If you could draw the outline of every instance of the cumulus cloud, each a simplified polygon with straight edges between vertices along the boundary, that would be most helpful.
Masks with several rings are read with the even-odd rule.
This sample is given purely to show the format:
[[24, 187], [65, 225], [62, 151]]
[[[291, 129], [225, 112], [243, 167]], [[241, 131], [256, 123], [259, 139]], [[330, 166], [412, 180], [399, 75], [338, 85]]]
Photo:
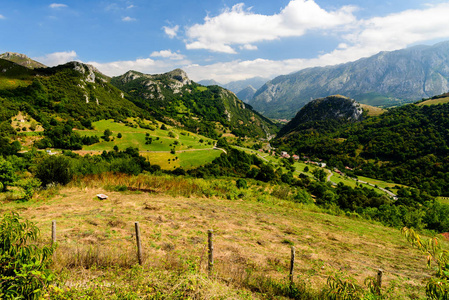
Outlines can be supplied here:
[[327, 11], [322, 8], [312, 0], [292, 0], [280, 13], [271, 15], [263, 15], [254, 13], [249, 9], [245, 9], [243, 2], [235, 5], [230, 9], [226, 9], [219, 15], [215, 17], [206, 17], [203, 24], [195, 24], [187, 29], [187, 33], [188, 41], [186, 45], [187, 49], [204, 49], [217, 52], [232, 53], [236, 53], [234, 45], [250, 45], [257, 42], [275, 40], [284, 37], [298, 37], [304, 35], [307, 31], [319, 29], [324, 30], [332, 29], [355, 22], [357, 18], [352, 14], [356, 7], [350, 6], [346, 6], [334, 11]]
[[35, 60], [40, 62], [48, 66], [54, 66], [66, 63], [67, 62], [75, 60], [77, 56], [76, 52], [72, 50], [73, 51], [61, 52], [56, 52], [40, 57], [34, 58]]
[[163, 59], [157, 59], [145, 58], [133, 60], [123, 61], [117, 61], [104, 63], [94, 62], [87, 62], [94, 66], [103, 73], [109, 76], [116, 76], [121, 75], [125, 73], [130, 70], [138, 71], [147, 74], [158, 74], [165, 73], [174, 69], [179, 68], [184, 68], [192, 63], [187, 60], [174, 60], [169, 57], [165, 57], [158, 55]]
[[304, 60], [302, 59], [279, 60], [279, 61], [258, 58], [254, 60], [237, 60], [206, 65], [202, 65], [194, 64], [185, 66], [184, 69], [189, 75], [189, 77], [196, 81], [207, 79], [212, 79], [225, 84], [231, 81], [248, 79], [249, 78], [260, 76], [272, 78], [278, 75], [290, 73], [298, 70], [298, 65], [304, 65]]
[[53, 9], [58, 9], [68, 7], [66, 4], [57, 3], [53, 3], [48, 6]]
[[363, 57], [367, 57], [375, 54], [381, 51], [390, 51], [402, 49], [412, 45], [440, 39], [445, 39], [449, 38], [449, 19], [444, 17], [449, 14], [449, 2], [437, 5], [429, 6], [424, 9], [407, 10], [402, 12], [360, 21], [357, 29], [347, 33], [342, 37], [343, 41], [337, 48], [329, 53], [324, 54], [310, 61], [320, 65], [329, 65], [353, 61]]
[[[427, 6], [422, 9], [405, 10], [401, 12], [380, 17], [376, 17], [364, 20], [357, 20], [350, 26], [343, 28], [339, 37], [340, 41], [334, 50], [309, 59], [293, 59], [281, 60], [257, 59], [245, 61], [235, 60], [235, 61], [205, 65], [191, 65], [186, 70], [194, 80], [213, 79], [224, 83], [234, 80], [246, 79], [257, 76], [272, 77], [297, 71], [310, 67], [333, 65], [353, 61], [376, 54], [381, 51], [392, 51], [405, 48], [408, 46], [438, 40], [449, 39], [449, 18], [445, 17], [449, 14], [449, 3], [442, 4]], [[218, 47], [228, 47], [231, 51], [235, 50], [228, 44], [214, 44]], [[245, 50], [245, 43], [238, 47]], [[292, 0], [288, 6], [293, 4], [298, 5]], [[281, 14], [287, 9], [282, 10]]]
[[128, 16], [125, 17], [124, 18], [123, 16], [122, 21], [127, 22], [131, 22], [136, 21], [136, 19]]
[[177, 25], [172, 27], [164, 26], [163, 27], [164, 31], [166, 35], [168, 35], [169, 38], [173, 38], [177, 36], [179, 28], [179, 26]]
[[174, 60], [181, 60], [185, 58], [185, 56], [179, 53], [175, 52], [173, 52], [169, 49], [170, 50], [166, 50], [156, 51], [154, 52], [149, 56], [153, 57], [157, 57], [168, 58]]

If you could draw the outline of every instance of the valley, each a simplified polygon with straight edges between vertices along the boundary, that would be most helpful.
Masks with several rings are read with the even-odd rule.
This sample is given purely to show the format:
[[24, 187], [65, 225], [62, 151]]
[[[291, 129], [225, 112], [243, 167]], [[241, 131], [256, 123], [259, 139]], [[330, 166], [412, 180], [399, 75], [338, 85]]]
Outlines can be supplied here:
[[[447, 94], [437, 95], [404, 105], [400, 101], [390, 108], [367, 105], [343, 95], [327, 95], [296, 106], [294, 118], [282, 126], [259, 113], [229, 90], [216, 85], [204, 86], [191, 80], [182, 69], [151, 75], [131, 70], [119, 76], [109, 78], [92, 66], [75, 61], [49, 68], [35, 63], [23, 55], [7, 54], [0, 57], [0, 150], [0, 206], [4, 232], [27, 235], [11, 243], [14, 252], [36, 244], [24, 261], [33, 253], [39, 257], [32, 270], [23, 269], [27, 262], [11, 263], [6, 272], [24, 272], [22, 276], [6, 276], [0, 294], [19, 280], [29, 280], [28, 286], [37, 288], [31, 298], [40, 299], [267, 299], [327, 299], [335, 295], [353, 297], [347, 299], [425, 299], [427, 288], [445, 276], [444, 251], [449, 245], [444, 236], [449, 230], [449, 145]], [[411, 228], [427, 239], [437, 239], [440, 250], [415, 248], [427, 244], [408, 242], [414, 234], [402, 228]], [[207, 232], [210, 228], [214, 231], [215, 262], [213, 271], [207, 268]], [[136, 256], [134, 222], [140, 223], [144, 259], [140, 264]], [[288, 280], [291, 247], [297, 252], [293, 282]], [[425, 266], [429, 255], [444, 272], [439, 274]], [[53, 220], [57, 225], [56, 243], [51, 247], [50, 225]], [[383, 283], [379, 287], [374, 279], [379, 268], [383, 270]]]

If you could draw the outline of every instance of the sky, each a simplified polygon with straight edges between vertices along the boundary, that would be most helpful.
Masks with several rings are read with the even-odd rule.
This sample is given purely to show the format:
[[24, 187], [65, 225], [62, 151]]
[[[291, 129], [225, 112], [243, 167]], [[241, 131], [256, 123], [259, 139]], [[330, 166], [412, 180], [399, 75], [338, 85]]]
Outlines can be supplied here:
[[416, 45], [431, 45], [449, 39], [449, 1], [433, 0], [251, 0], [244, 1], [218, 0], [199, 1], [195, 0], [56, 0], [52, 1], [32, 0], [0, 0], [0, 52], [15, 52], [22, 53], [49, 66], [53, 66], [74, 60], [91, 64], [108, 76], [119, 76], [132, 69], [148, 74], [158, 74], [181, 68], [195, 81], [213, 79], [223, 84], [233, 81], [257, 77], [272, 78], [310, 67], [340, 64], [376, 54], [381, 51], [392, 51]]

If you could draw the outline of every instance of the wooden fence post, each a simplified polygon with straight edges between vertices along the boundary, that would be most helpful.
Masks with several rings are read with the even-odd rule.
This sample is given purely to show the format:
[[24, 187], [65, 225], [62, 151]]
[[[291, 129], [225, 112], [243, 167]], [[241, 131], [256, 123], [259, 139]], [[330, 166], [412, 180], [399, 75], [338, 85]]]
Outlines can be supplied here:
[[295, 256], [295, 248], [293, 245], [291, 248], [291, 253], [290, 270], [289, 278], [290, 282], [290, 285], [293, 285], [294, 280], [293, 279], [294, 266]]
[[135, 222], [136, 241], [137, 243], [137, 254], [139, 265], [142, 265], [142, 254], [141, 243], [140, 236], [139, 223], [137, 222]]
[[53, 246], [56, 242], [56, 222], [54, 219], [52, 222], [52, 244]]
[[377, 292], [380, 296], [382, 283], [383, 270], [381, 269], [379, 269], [377, 275]]
[[208, 270], [210, 276], [212, 273], [214, 261], [213, 260], [213, 230], [211, 229], [209, 230], [208, 231]]

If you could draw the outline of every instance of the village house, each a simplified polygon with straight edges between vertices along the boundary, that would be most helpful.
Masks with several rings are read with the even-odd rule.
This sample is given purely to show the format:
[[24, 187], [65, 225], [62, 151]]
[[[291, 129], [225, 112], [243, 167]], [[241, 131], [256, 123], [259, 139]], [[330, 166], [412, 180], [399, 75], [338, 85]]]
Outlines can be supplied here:
[[290, 158], [290, 156], [286, 151], [282, 151], [281, 153], [281, 157], [286, 158]]

